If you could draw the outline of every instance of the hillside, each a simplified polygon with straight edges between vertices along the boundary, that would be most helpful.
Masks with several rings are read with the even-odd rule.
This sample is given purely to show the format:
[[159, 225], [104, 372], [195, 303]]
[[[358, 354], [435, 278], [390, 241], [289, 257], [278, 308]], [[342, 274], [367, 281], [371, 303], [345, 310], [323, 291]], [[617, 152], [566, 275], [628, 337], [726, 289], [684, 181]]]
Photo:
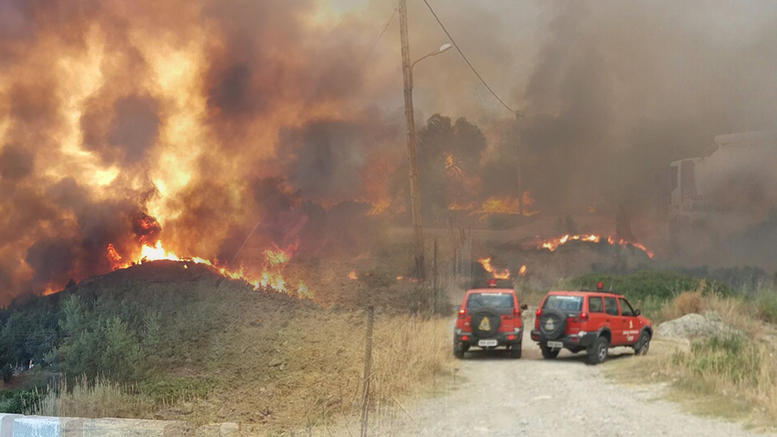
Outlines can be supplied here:
[[[281, 430], [310, 423], [325, 423], [335, 416], [350, 413], [358, 405], [356, 396], [361, 379], [365, 318], [362, 310], [326, 310], [310, 300], [300, 300], [281, 294], [256, 291], [245, 282], [225, 279], [207, 266], [159, 260], [91, 278], [54, 295], [35, 298], [11, 307], [3, 324], [3, 365], [33, 362], [35, 367], [10, 378], [0, 399], [0, 409], [34, 413], [179, 419], [199, 424], [227, 420], [246, 424], [260, 431]], [[444, 320], [378, 314], [375, 330], [376, 397], [401, 395], [442, 370], [447, 359], [447, 343], [416, 340], [413, 333], [429, 329], [430, 337], [443, 339]], [[424, 348], [424, 357], [409, 361], [396, 358], [411, 353], [413, 348]], [[95, 380], [97, 389], [77, 391], [83, 395], [60, 395], [76, 387], [92, 387]], [[29, 390], [36, 386], [50, 395], [43, 399]]]

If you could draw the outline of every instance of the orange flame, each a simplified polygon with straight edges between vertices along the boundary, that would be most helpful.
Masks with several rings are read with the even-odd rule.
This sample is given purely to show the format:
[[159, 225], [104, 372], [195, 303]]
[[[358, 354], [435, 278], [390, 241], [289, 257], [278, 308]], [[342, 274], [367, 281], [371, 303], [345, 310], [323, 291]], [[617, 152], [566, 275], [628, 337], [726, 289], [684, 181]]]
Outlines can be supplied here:
[[112, 269], [115, 270], [122, 267], [122, 258], [112, 243], [109, 243], [106, 249], [106, 258], [110, 261]]
[[391, 200], [387, 198], [382, 198], [371, 204], [373, 205], [369, 212], [368, 210], [367, 216], [377, 216], [381, 214], [391, 206]]
[[[106, 250], [106, 256], [112, 263], [115, 269], [126, 268], [132, 265], [161, 260], [166, 260], [208, 265], [217, 271], [223, 276], [233, 279], [244, 280], [253, 286], [255, 290], [263, 289], [292, 294], [286, 285], [286, 281], [283, 276], [282, 269], [291, 258], [292, 253], [296, 246], [292, 246], [284, 250], [277, 247], [266, 249], [263, 253], [265, 258], [263, 271], [258, 278], [253, 278], [245, 274], [242, 267], [236, 271], [214, 265], [210, 260], [198, 257], [180, 257], [172, 251], [167, 251], [163, 246], [162, 241], [158, 240], [154, 246], [143, 245], [139, 256], [135, 262], [120, 263], [121, 257], [113, 245], [109, 244]], [[310, 289], [301, 281], [296, 290], [297, 297], [310, 297]]]
[[[539, 249], [546, 249], [551, 252], [555, 252], [558, 248], [572, 241], [578, 241], [590, 243], [599, 243], [603, 238], [602, 236], [595, 234], [564, 234], [566, 235], [542, 241], [538, 246]], [[637, 242], [632, 242], [622, 239], [617, 239], [611, 235], [606, 238], [607, 243], [610, 245], [630, 246], [638, 249], [644, 252], [651, 260], [655, 254], [644, 245]]]
[[526, 191], [521, 194], [520, 197], [506, 196], [491, 196], [479, 205], [474, 202], [466, 204], [455, 201], [448, 205], [448, 209], [452, 211], [470, 211], [471, 214], [478, 214], [483, 216], [491, 214], [498, 214], [521, 215], [528, 217], [541, 213], [533, 208], [535, 201], [530, 192]]
[[494, 279], [510, 279], [511, 275], [509, 269], [503, 268], [495, 268], [491, 263], [491, 257], [487, 257], [478, 260], [479, 262], [487, 272], [491, 273]]
[[518, 273], [519, 276], [522, 277], [526, 276], [527, 272], [527, 267], [526, 265], [522, 265], [519, 270]]
[[356, 272], [352, 270], [352, 271], [349, 272], [348, 275], [347, 274], [349, 280], [357, 280], [358, 278], [358, 276]]

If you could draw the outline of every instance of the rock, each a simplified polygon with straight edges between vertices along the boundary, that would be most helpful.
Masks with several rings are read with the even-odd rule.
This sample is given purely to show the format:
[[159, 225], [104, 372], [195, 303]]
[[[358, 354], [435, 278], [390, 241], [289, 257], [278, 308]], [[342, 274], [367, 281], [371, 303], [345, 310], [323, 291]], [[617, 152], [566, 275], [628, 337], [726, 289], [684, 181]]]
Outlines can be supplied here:
[[239, 436], [240, 432], [240, 427], [238, 423], [226, 422], [228, 423], [222, 423], [219, 429], [221, 437], [235, 437]]
[[708, 312], [703, 315], [695, 313], [687, 314], [679, 318], [662, 323], [656, 328], [656, 334], [662, 337], [669, 338], [690, 340], [699, 337], [708, 337], [723, 334], [732, 334], [738, 332], [724, 323], [716, 313]]
[[239, 424], [230, 422], [224, 423], [217, 423], [200, 426], [196, 432], [196, 437], [238, 437], [240, 434], [240, 428]]

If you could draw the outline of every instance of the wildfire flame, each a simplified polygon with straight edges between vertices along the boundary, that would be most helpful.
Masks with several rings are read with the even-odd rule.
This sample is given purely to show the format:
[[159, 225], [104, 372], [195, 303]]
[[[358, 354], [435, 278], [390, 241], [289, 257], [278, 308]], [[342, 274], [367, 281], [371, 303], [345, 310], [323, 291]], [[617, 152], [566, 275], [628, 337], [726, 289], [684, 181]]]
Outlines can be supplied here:
[[381, 214], [388, 209], [391, 205], [391, 200], [387, 198], [382, 198], [373, 203], [371, 210], [366, 214], [369, 216], [376, 216]]
[[106, 249], [106, 257], [111, 263], [113, 269], [121, 268], [122, 264], [122, 258], [118, 252], [115, 248], [113, 244], [109, 243]]
[[470, 214], [480, 215], [483, 217], [492, 214], [522, 215], [528, 217], [541, 213], [533, 208], [535, 201], [530, 192], [526, 191], [521, 194], [520, 197], [506, 196], [491, 196], [479, 205], [475, 201], [467, 204], [455, 201], [448, 205], [448, 209], [452, 211], [470, 211]]
[[[163, 260], [202, 264], [212, 267], [223, 276], [232, 279], [244, 280], [253, 286], [255, 290], [270, 290], [283, 293], [292, 294], [291, 290], [287, 288], [286, 281], [283, 276], [282, 269], [291, 258], [292, 253], [296, 246], [292, 246], [284, 250], [277, 247], [266, 249], [263, 253], [265, 259], [264, 269], [258, 278], [254, 278], [244, 272], [242, 267], [236, 271], [217, 266], [208, 259], [197, 257], [181, 257], [171, 251], [165, 249], [160, 239], [152, 246], [145, 244], [141, 247], [140, 255], [136, 260], [122, 263], [122, 258], [113, 245], [109, 244], [106, 250], [106, 256], [112, 264], [114, 270], [130, 267], [135, 264]], [[296, 295], [300, 297], [310, 297], [310, 289], [301, 281], [296, 290]]]
[[356, 272], [352, 270], [352, 271], [349, 272], [348, 275], [347, 274], [349, 280], [357, 280], [358, 278], [358, 276]]
[[487, 272], [491, 273], [494, 279], [510, 279], [511, 275], [509, 269], [505, 268], [495, 268], [491, 263], [491, 257], [478, 259], [478, 261], [483, 267]]
[[555, 252], [560, 247], [572, 241], [578, 241], [590, 243], [598, 243], [604, 240], [610, 245], [630, 246], [638, 249], [644, 252], [651, 260], [655, 254], [644, 245], [637, 242], [632, 242], [622, 239], [617, 239], [613, 236], [608, 236], [605, 240], [601, 235], [593, 234], [564, 234], [562, 236], [542, 241], [538, 246], [539, 249], [546, 249], [551, 252]]
[[522, 277], [526, 276], [527, 272], [527, 267], [526, 265], [522, 265], [519, 270], [518, 273], [519, 276]]

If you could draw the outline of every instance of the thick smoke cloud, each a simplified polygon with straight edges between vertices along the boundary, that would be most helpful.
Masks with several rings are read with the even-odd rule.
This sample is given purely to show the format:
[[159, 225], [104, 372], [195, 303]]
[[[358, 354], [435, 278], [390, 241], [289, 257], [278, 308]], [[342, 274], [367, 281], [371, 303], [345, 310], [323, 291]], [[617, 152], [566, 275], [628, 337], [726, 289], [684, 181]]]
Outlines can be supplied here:
[[[300, 249], [319, 250], [328, 243], [314, 236], [329, 228], [342, 241], [356, 241], [339, 223], [370, 227], [367, 217], [386, 211], [401, 215], [406, 201], [404, 138], [396, 16], [381, 39], [376, 38], [395, 6], [392, 2], [255, 1], [139, 2], [78, 0], [37, 2], [9, 0], [0, 6], [0, 305], [17, 294], [58, 287], [111, 268], [104, 252], [110, 242], [125, 260], [138, 256], [140, 242], [161, 238], [170, 250], [232, 263], [246, 262], [267, 244], [290, 245], [301, 240]], [[523, 115], [517, 119], [498, 106], [452, 51], [417, 64], [414, 71], [419, 132], [432, 114], [447, 115], [454, 131], [459, 124], [473, 143], [444, 145], [429, 155], [442, 173], [446, 152], [453, 152], [463, 171], [454, 193], [431, 187], [446, 196], [440, 210], [460, 191], [473, 198], [531, 192], [540, 210], [570, 215], [593, 204], [613, 208], [626, 200], [637, 214], [662, 201], [656, 193], [668, 161], [708, 152], [715, 133], [771, 128], [777, 123], [777, 88], [772, 83], [777, 64], [777, 5], [765, 2], [544, 2], [432, 2], [480, 71]], [[446, 41], [421, 2], [410, 2], [411, 46], [415, 59]], [[138, 227], [145, 217], [153, 218], [150, 227]]]
[[131, 164], [142, 162], [146, 157], [147, 152], [151, 149], [158, 139], [160, 121], [159, 105], [152, 97], [129, 96], [116, 99], [112, 108], [105, 109], [96, 105], [87, 109], [86, 113], [81, 120], [81, 126], [84, 133], [84, 143], [86, 148], [97, 153], [105, 163], [112, 164], [116, 162]]
[[27, 250], [27, 254], [25, 259], [28, 265], [34, 270], [35, 274], [32, 279], [33, 285], [44, 287], [52, 281], [67, 281], [68, 275], [72, 270], [76, 253], [71, 241], [63, 238], [47, 238], [36, 242]]
[[[0, 221], [0, 305], [21, 292], [38, 292], [111, 269], [105, 249], [110, 243], [125, 260], [138, 255], [139, 245], [162, 237], [167, 247], [182, 253], [229, 261], [258, 221], [249, 249], [295, 243], [308, 220], [300, 196], [321, 200], [336, 192], [343, 201], [360, 192], [349, 189], [360, 182], [376, 143], [358, 120], [381, 115], [357, 100], [364, 75], [361, 64], [347, 61], [366, 58], [368, 43], [361, 38], [362, 20], [338, 24], [319, 21], [315, 15], [320, 5], [313, 1], [136, 3], [130, 8], [121, 1], [3, 2], [0, 8], [0, 208], [3, 212]], [[328, 146], [305, 140], [289, 143], [279, 132], [315, 130], [316, 120], [326, 120], [334, 126]], [[332, 155], [323, 167], [302, 157], [328, 155], [319, 148], [346, 152]], [[307, 169], [320, 168], [317, 184], [296, 168], [296, 159]], [[340, 126], [351, 126], [352, 138], [339, 139]], [[361, 151], [363, 158], [344, 164], [336, 161]], [[287, 148], [302, 148], [302, 155]]]
[[654, 180], [672, 159], [700, 155], [708, 151], [716, 134], [757, 129], [772, 129], [777, 123], [777, 91], [768, 75], [777, 65], [777, 45], [772, 37], [777, 18], [774, 5], [755, 3], [731, 11], [726, 3], [672, 2], [649, 3], [635, 2], [560, 2], [553, 7], [554, 13], [532, 74], [523, 94], [528, 116], [520, 121], [520, 145], [530, 154], [537, 154], [561, 180], [542, 187], [537, 198], [557, 202], [568, 202], [576, 198], [593, 196], [563, 188], [586, 185], [591, 193], [603, 194], [613, 201], [628, 199], [640, 203], [656, 188]]
[[8, 145], [0, 151], [0, 178], [9, 181], [16, 181], [27, 176], [32, 172], [34, 163], [34, 154], [29, 150], [25, 150], [16, 145]]

